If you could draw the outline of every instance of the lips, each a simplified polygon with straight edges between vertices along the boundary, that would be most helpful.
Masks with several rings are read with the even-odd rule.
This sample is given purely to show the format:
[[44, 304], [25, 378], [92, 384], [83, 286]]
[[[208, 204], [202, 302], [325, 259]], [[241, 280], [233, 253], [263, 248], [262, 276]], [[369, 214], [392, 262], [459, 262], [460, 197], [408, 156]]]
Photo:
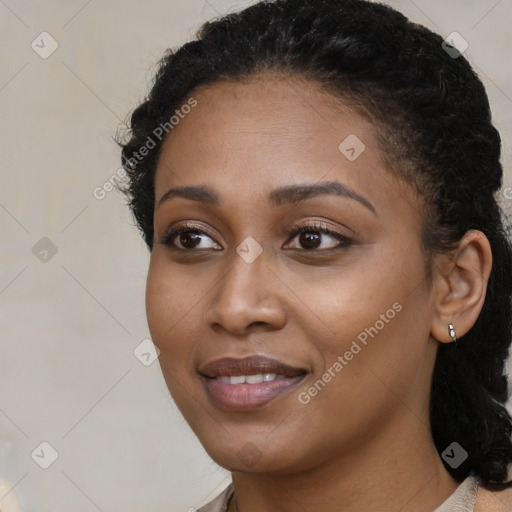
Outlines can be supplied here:
[[266, 357], [250, 356], [242, 359], [230, 358], [220, 359], [207, 364], [199, 370], [204, 377], [214, 378], [223, 376], [230, 377], [246, 375], [265, 374], [273, 374], [282, 375], [286, 377], [294, 377], [306, 373], [306, 370], [288, 365], [283, 362]]
[[298, 385], [305, 377], [307, 370], [289, 365], [281, 361], [261, 356], [250, 356], [242, 359], [224, 358], [211, 362], [201, 367], [199, 371], [209, 399], [216, 405], [224, 409], [232, 411], [241, 411], [261, 407]]

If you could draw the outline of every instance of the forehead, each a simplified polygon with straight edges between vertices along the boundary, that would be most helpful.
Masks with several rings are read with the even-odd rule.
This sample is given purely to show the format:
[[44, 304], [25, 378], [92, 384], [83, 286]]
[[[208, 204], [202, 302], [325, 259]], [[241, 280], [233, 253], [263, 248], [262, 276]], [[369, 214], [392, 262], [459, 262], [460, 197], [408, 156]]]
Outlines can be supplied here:
[[[395, 188], [403, 186], [384, 167], [382, 150], [377, 141], [376, 127], [357, 113], [351, 105], [332, 95], [315, 83], [286, 75], [267, 73], [249, 77], [241, 81], [223, 81], [197, 89], [191, 95], [198, 104], [172, 129], [163, 146], [156, 177], [156, 194], [157, 198], [171, 186], [209, 184], [229, 196], [254, 200], [256, 194], [267, 195], [270, 190], [293, 183], [309, 183], [326, 179], [342, 181], [347, 186], [369, 193], [382, 177]], [[382, 186], [371, 195], [384, 195], [385, 190]]]
[[[201, 129], [209, 133], [220, 131], [224, 134], [231, 134], [233, 138], [253, 137], [263, 138], [267, 137], [266, 143], [271, 144], [272, 148], [306, 140], [315, 141], [321, 138], [328, 144], [334, 142], [347, 130], [363, 133], [366, 138], [373, 136], [373, 126], [358, 115], [349, 103], [330, 94], [319, 84], [295, 77], [273, 73], [264, 73], [246, 78], [240, 81], [223, 81], [199, 88], [192, 94], [199, 104], [185, 119], [194, 120], [194, 130]], [[287, 139], [272, 139], [277, 133]], [[180, 132], [184, 131], [183, 127], [190, 124], [182, 121]], [[173, 144], [171, 135], [168, 141]]]

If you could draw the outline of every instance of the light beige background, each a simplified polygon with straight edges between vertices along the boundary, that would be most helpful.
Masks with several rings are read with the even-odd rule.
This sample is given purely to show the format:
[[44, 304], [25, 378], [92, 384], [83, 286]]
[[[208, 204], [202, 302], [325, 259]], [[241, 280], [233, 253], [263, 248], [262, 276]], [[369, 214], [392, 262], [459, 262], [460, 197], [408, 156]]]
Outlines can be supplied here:
[[[92, 193], [119, 169], [119, 152], [112, 139], [119, 123], [145, 95], [154, 64], [166, 47], [179, 45], [192, 37], [199, 24], [212, 16], [252, 2], [209, 0], [154, 0], [122, 2], [118, 0], [0, 0], [0, 105], [2, 132], [0, 139], [1, 182], [0, 199], [1, 268], [0, 273], [0, 499], [0, 508], [33, 512], [187, 511], [210, 499], [229, 482], [229, 474], [209, 459], [171, 401], [157, 362], [145, 367], [132, 351], [149, 335], [145, 319], [144, 290], [148, 253], [118, 192], [112, 190], [100, 201]], [[390, 3], [412, 18], [446, 35], [456, 30], [470, 43], [466, 53], [485, 81], [493, 107], [494, 119], [504, 138], [504, 160], [511, 188], [512, 128], [512, 73], [510, 69], [512, 0], [394, 0]], [[58, 452], [58, 459], [45, 471], [30, 456], [44, 440]], [[46, 30], [60, 45], [53, 54], [44, 60], [30, 46]], [[58, 250], [45, 264], [32, 253], [32, 247], [46, 236]], [[50, 450], [42, 446], [33, 457], [48, 460]], [[504, 206], [511, 208], [512, 192], [503, 193]]]

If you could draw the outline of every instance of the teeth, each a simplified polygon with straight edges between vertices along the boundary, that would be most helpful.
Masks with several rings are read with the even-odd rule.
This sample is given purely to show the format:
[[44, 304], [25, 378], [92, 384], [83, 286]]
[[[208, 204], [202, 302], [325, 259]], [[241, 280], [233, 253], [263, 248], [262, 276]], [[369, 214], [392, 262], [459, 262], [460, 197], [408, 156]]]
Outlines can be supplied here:
[[251, 384], [257, 384], [263, 382], [267, 382], [275, 380], [278, 374], [269, 373], [264, 374], [258, 374], [243, 376], [234, 376], [230, 377], [226, 376], [220, 376], [216, 377], [216, 379], [229, 384], [233, 385], [246, 383]]
[[249, 384], [255, 384], [263, 382], [263, 375], [261, 374], [257, 374], [255, 375], [250, 375], [245, 377], [245, 382]]

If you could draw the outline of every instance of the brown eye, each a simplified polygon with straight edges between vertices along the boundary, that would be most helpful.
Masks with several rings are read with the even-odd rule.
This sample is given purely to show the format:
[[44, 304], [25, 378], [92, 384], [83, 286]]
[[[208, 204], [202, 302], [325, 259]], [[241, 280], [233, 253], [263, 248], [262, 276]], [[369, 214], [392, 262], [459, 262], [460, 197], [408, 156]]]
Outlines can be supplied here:
[[352, 244], [351, 240], [342, 234], [329, 228], [328, 227], [316, 224], [317, 225], [308, 225], [302, 226], [292, 231], [290, 237], [293, 241], [296, 237], [298, 241], [297, 247], [291, 247], [291, 249], [303, 249], [307, 251], [327, 251], [345, 248]]
[[192, 249], [199, 245], [201, 241], [201, 234], [198, 232], [188, 231], [186, 232], [182, 232], [176, 236], [176, 240], [178, 240], [182, 247], [180, 248]]
[[[218, 250], [222, 247], [216, 242], [205, 232], [195, 227], [191, 227], [186, 225], [182, 225], [171, 229], [164, 237], [161, 242], [163, 244], [176, 251], [188, 251], [211, 250], [211, 249]], [[209, 245], [208, 240], [212, 242]]]
[[302, 247], [308, 249], [317, 249], [319, 245], [321, 245], [322, 240], [322, 236], [320, 234], [312, 232], [304, 232], [299, 235], [299, 242]]

